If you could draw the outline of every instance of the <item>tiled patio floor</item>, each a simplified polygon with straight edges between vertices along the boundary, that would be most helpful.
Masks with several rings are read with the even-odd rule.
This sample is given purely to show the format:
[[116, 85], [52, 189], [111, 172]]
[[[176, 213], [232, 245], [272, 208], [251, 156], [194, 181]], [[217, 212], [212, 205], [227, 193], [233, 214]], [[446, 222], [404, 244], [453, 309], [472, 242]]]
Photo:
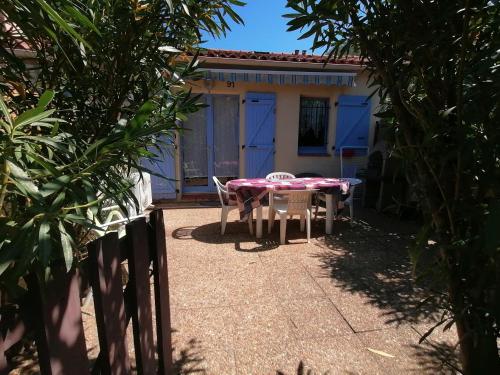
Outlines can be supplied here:
[[[414, 373], [454, 373], [453, 369], [442, 363], [444, 358], [450, 356], [456, 333], [437, 329], [430, 339], [419, 346], [418, 341], [438, 311], [415, 309], [421, 296], [411, 282], [411, 269], [406, 248], [414, 228], [370, 211], [358, 210], [359, 220], [352, 224], [346, 220], [335, 221], [333, 235], [324, 237], [324, 220], [314, 223], [311, 243], [307, 244], [304, 234], [299, 232], [298, 219], [289, 225], [287, 238], [290, 244], [279, 246], [279, 225], [275, 226], [274, 233], [256, 242], [255, 237], [249, 235], [247, 225], [233, 221], [228, 224], [225, 237], [219, 234], [219, 208], [170, 209], [166, 211], [167, 222], [170, 288], [176, 364], [181, 373], [235, 374], [296, 374], [300, 363], [315, 374], [378, 373], [391, 374]], [[233, 210], [229, 220], [236, 220], [238, 214]], [[456, 361], [452, 355], [449, 362], [456, 366]]]

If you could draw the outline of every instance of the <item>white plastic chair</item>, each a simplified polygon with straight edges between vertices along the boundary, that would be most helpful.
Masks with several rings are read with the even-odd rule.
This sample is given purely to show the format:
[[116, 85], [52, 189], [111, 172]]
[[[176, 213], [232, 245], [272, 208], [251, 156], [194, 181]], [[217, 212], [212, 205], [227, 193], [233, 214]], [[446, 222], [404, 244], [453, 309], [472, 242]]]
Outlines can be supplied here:
[[[287, 172], [272, 172], [266, 176], [266, 180], [271, 181], [277, 181], [293, 179], [296, 177], [292, 174]], [[271, 231], [271, 221], [274, 221], [274, 217], [275, 213], [273, 211], [273, 202], [275, 199], [273, 195], [273, 191], [269, 192], [269, 199], [268, 222], [268, 233], [272, 232]], [[276, 199], [283, 199], [280, 197], [276, 197]]]
[[296, 177], [292, 174], [287, 172], [272, 172], [266, 176], [266, 180], [273, 181], [277, 181], [291, 179], [295, 178]]
[[[238, 208], [236, 198], [237, 200], [236, 193], [230, 193], [217, 177], [213, 176], [213, 180], [217, 188], [218, 194], [220, 200], [221, 206], [221, 235], [224, 235], [227, 222], [228, 213], [232, 210]], [[250, 213], [248, 219], [249, 231], [252, 236], [253, 234], [253, 213]]]
[[286, 237], [287, 215], [300, 215], [300, 228], [302, 232], [304, 229], [304, 224], [306, 224], [307, 230], [307, 242], [310, 243], [311, 213], [311, 205], [312, 197], [316, 192], [316, 190], [289, 190], [287, 191], [283, 191], [275, 192], [273, 196], [274, 198], [271, 210], [273, 211], [270, 218], [269, 228], [272, 229], [274, 222], [275, 213], [278, 213], [280, 217], [280, 243], [285, 245]]
[[350, 215], [351, 221], [354, 217], [354, 201], [353, 203], [355, 187], [363, 182], [359, 179], [355, 178], [346, 178], [349, 182], [349, 187], [350, 185], [349, 192], [349, 197], [344, 201], [344, 205], [348, 205], [350, 210]]
[[93, 214], [91, 210], [87, 210], [87, 217], [95, 224], [96, 228], [94, 228], [90, 231], [98, 238], [104, 236], [108, 231], [112, 230], [117, 231], [120, 238], [126, 234], [125, 227], [126, 224], [138, 218], [146, 216], [144, 213], [137, 215], [130, 216], [124, 215], [122, 211], [119, 206], [115, 205], [111, 206], [108, 206], [101, 209], [103, 215], [107, 215], [101, 220], [100, 218]]
[[[350, 215], [351, 221], [354, 217], [354, 204], [353, 199], [356, 186], [362, 183], [361, 179], [353, 178], [344, 178], [349, 181], [349, 195], [347, 199], [343, 202], [344, 206], [348, 204], [350, 211]], [[315, 214], [315, 221], [317, 218], [318, 211], [319, 205], [319, 201], [326, 202], [326, 198], [322, 194], [318, 194], [318, 201], [316, 205]], [[337, 206], [338, 202], [335, 202], [334, 213], [334, 217], [338, 216], [337, 215]]]

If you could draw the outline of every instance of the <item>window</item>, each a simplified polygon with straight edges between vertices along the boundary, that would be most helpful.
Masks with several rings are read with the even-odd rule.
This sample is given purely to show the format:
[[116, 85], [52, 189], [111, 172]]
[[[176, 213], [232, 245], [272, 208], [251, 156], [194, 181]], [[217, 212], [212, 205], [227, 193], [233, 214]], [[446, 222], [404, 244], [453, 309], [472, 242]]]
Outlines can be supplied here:
[[321, 98], [301, 97], [300, 106], [300, 111], [298, 149], [299, 154], [327, 154], [327, 149], [328, 120], [329, 108], [329, 98]]

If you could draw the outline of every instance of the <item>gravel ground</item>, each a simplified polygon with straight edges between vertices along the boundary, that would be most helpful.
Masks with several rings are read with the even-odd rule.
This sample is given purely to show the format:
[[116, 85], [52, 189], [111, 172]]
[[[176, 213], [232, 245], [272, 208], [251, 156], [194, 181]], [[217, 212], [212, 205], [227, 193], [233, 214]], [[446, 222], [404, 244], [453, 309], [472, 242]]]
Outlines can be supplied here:
[[286, 245], [279, 245], [279, 225], [275, 225], [273, 233], [258, 240], [249, 234], [246, 224], [237, 222], [238, 214], [232, 210], [225, 236], [220, 236], [219, 209], [215, 208], [166, 209], [171, 303], [175, 359], [181, 373], [234, 374], [296, 374], [300, 365], [316, 374], [358, 373], [362, 374], [441, 373], [455, 373], [457, 365], [455, 349], [456, 335], [454, 329], [444, 332], [439, 329], [420, 346], [417, 342], [441, 313], [433, 306], [416, 307], [424, 296], [424, 290], [412, 284], [412, 269], [408, 255], [408, 247], [418, 227], [415, 223], [404, 222], [369, 210], [356, 210], [356, 220], [352, 222], [342, 217], [335, 221], [333, 234], [325, 237], [323, 216], [313, 223], [311, 243], [307, 243], [304, 233], [300, 233], [298, 220], [289, 221]]
[[[170, 208], [166, 210], [170, 292], [175, 366], [177, 372], [185, 374], [297, 374], [300, 367], [312, 374], [350, 374], [457, 373], [456, 334], [454, 329], [444, 332], [438, 328], [423, 344], [418, 344], [420, 337], [429, 329], [440, 314], [434, 306], [416, 307], [426, 293], [412, 282], [412, 269], [408, 255], [408, 247], [418, 225], [366, 210], [357, 209], [354, 222], [341, 217], [334, 222], [334, 234], [324, 236], [324, 213], [312, 224], [312, 242], [307, 243], [304, 233], [300, 232], [298, 219], [290, 221], [287, 230], [287, 245], [279, 245], [279, 222], [272, 233], [259, 240], [249, 234], [247, 224], [237, 222], [237, 211], [231, 211], [225, 235], [220, 236], [220, 209], [206, 205], [193, 208]], [[90, 361], [95, 361], [99, 351], [92, 300], [81, 309]], [[34, 352], [26, 351], [17, 358], [19, 365], [11, 374], [39, 374]], [[134, 364], [133, 342], [130, 324], [127, 334], [130, 358]]]

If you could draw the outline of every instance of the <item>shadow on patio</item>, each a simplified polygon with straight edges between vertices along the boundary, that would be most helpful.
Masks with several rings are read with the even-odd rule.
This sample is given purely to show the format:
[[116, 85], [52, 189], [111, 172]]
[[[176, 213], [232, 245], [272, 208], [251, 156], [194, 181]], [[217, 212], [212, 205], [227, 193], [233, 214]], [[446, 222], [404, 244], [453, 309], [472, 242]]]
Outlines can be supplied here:
[[[292, 336], [285, 335], [291, 328], [280, 327], [269, 339], [292, 351], [280, 360], [284, 368], [274, 366], [274, 359], [264, 357], [267, 349], [262, 348], [251, 354], [265, 362], [257, 362], [278, 371], [287, 368], [286, 374], [299, 373], [297, 367], [302, 359], [306, 369], [312, 368], [316, 371], [338, 366], [337, 370], [346, 370], [356, 363], [371, 367], [369, 357], [382, 368], [406, 372], [457, 373], [456, 336], [453, 330], [444, 332], [439, 328], [419, 346], [418, 339], [440, 318], [441, 312], [438, 304], [431, 300], [424, 304], [420, 303], [427, 295], [424, 287], [415, 285], [408, 250], [417, 227], [414, 223], [405, 222], [368, 210], [357, 210], [355, 222], [342, 217], [334, 222], [334, 234], [324, 236], [324, 221], [320, 219], [312, 224], [311, 243], [306, 242], [305, 233], [299, 231], [299, 220], [290, 221], [287, 232], [288, 245], [279, 246], [279, 226], [275, 226], [273, 233], [267, 236], [267, 220], [263, 222], [264, 238], [260, 240], [249, 234], [246, 223], [228, 222], [225, 236], [221, 236], [217, 209], [202, 210], [172, 213], [175, 224], [171, 229], [176, 263], [197, 277], [177, 272], [175, 281], [183, 285], [184, 314], [188, 314], [206, 330], [207, 321], [220, 320], [210, 309], [217, 308], [222, 312], [233, 309], [238, 298], [247, 300], [242, 309], [246, 312], [240, 317], [253, 317], [245, 329], [260, 330], [256, 323], [275, 325], [278, 318], [291, 327]], [[182, 373], [194, 373], [211, 361], [224, 362], [228, 356], [213, 357], [212, 338], [189, 326], [189, 333], [178, 346], [180, 357], [179, 368]], [[198, 308], [190, 293], [213, 300], [214, 307], [207, 307], [201, 317]], [[239, 369], [248, 353], [246, 347], [237, 347], [235, 351], [236, 365]], [[368, 352], [368, 347], [391, 354], [390, 358]], [[277, 310], [275, 319], [266, 320], [266, 312]], [[233, 341], [238, 336], [241, 328], [233, 327]], [[253, 304], [265, 304], [257, 310], [250, 308]], [[355, 345], [346, 341], [348, 337], [358, 340]], [[217, 280], [217, 284], [209, 289], [211, 280]], [[260, 301], [264, 295], [268, 297], [265, 301]], [[228, 343], [230, 352], [234, 349]]]
[[[234, 244], [235, 251], [248, 252], [264, 252], [276, 249], [280, 247], [279, 234], [279, 220], [275, 222], [273, 231], [269, 236], [267, 233], [267, 220], [263, 220], [263, 238], [257, 239], [248, 232], [248, 227], [246, 223], [232, 222], [227, 222], [226, 231], [224, 235], [220, 235], [220, 223], [216, 222], [197, 226], [186, 226], [174, 229], [172, 233], [172, 237], [179, 240], [195, 240], [199, 242], [213, 244]], [[300, 223], [298, 218], [288, 221], [287, 228], [287, 241], [299, 243], [302, 241], [307, 245], [305, 232], [300, 232]], [[319, 220], [311, 224], [311, 239], [324, 235], [324, 225], [323, 221]], [[247, 248], [241, 245], [244, 243], [251, 243], [254, 245]]]
[[366, 297], [368, 302], [384, 310], [388, 323], [415, 323], [425, 321], [437, 321], [441, 315], [437, 301], [432, 298], [422, 303], [429, 295], [426, 291], [424, 286], [416, 283], [412, 265], [409, 256], [409, 248], [412, 244], [413, 235], [396, 232], [386, 232], [365, 221], [359, 220], [352, 222], [343, 220], [335, 222], [335, 234], [325, 237], [319, 244], [328, 250], [312, 255], [319, 260], [325, 276], [335, 280], [336, 286], [352, 293], [360, 293]]

